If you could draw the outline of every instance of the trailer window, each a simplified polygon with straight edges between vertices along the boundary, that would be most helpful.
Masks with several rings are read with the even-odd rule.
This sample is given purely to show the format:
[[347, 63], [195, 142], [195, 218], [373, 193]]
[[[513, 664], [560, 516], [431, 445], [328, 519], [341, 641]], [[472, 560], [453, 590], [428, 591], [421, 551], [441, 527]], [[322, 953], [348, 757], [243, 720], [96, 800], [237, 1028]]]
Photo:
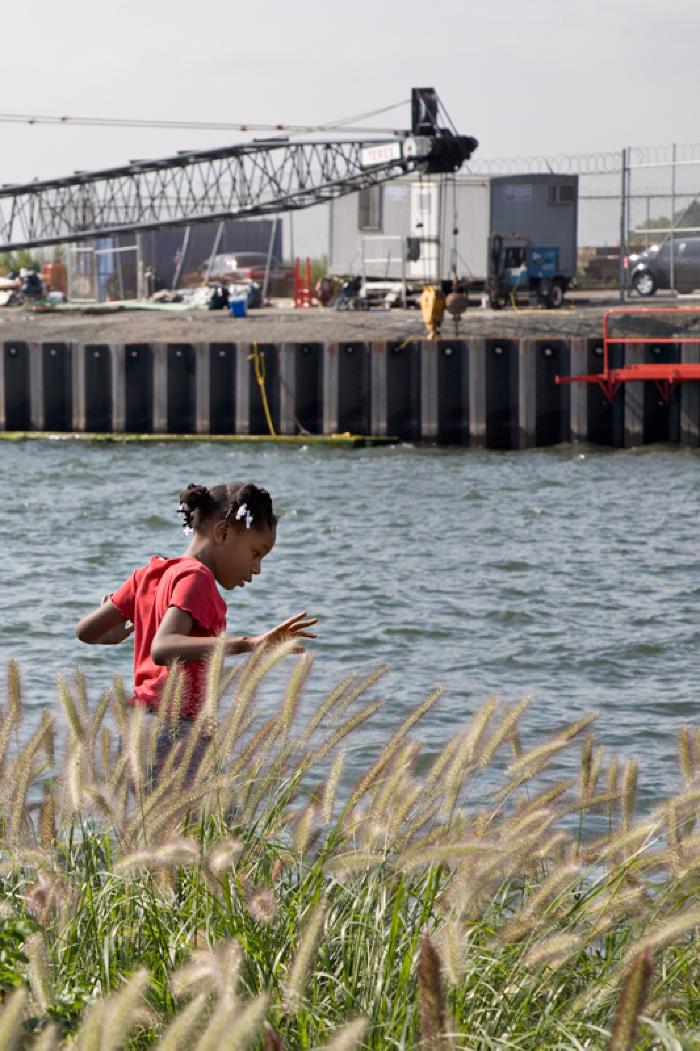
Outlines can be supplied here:
[[549, 186], [549, 204], [555, 205], [568, 204], [573, 204], [575, 201], [575, 189], [573, 184], [569, 183], [565, 184], [553, 184]]
[[360, 190], [358, 194], [358, 229], [362, 231], [376, 231], [381, 230], [382, 218], [381, 211], [382, 197], [382, 186], [372, 186]]

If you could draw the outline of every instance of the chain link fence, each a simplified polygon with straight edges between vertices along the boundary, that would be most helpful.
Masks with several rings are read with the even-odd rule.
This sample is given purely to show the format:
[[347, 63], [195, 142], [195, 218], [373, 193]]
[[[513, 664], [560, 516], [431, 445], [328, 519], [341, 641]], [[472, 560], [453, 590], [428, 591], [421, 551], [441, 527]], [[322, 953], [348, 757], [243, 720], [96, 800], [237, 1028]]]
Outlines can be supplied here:
[[538, 172], [577, 174], [579, 178], [578, 244], [578, 283], [580, 287], [617, 290], [621, 302], [631, 297], [676, 296], [700, 290], [700, 144], [672, 145], [651, 147], [630, 147], [602, 153], [471, 161], [465, 170], [472, 174], [495, 174]]

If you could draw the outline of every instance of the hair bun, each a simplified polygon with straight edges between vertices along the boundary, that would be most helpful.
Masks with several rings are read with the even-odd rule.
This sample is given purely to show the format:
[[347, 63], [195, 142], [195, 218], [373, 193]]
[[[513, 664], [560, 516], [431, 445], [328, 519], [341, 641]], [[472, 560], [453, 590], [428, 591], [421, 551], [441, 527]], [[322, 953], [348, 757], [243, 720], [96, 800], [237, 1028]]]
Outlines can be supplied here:
[[211, 498], [208, 488], [202, 485], [190, 483], [184, 491], [180, 495], [180, 501], [192, 511], [199, 507], [205, 506]]
[[198, 509], [202, 509], [212, 502], [212, 497], [210, 492], [207, 487], [190, 483], [185, 490], [180, 493], [180, 504], [178, 510], [183, 516], [183, 525], [186, 530], [192, 529], [193, 524], [193, 518], [194, 512]]

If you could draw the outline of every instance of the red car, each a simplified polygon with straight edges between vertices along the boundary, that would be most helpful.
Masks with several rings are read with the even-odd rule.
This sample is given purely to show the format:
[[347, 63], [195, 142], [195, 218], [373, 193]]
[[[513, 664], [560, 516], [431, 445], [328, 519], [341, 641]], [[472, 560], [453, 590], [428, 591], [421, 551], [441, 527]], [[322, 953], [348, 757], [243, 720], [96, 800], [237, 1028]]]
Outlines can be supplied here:
[[[202, 266], [203, 279], [209, 284], [221, 283], [228, 284], [243, 284], [254, 281], [264, 286], [267, 261], [267, 254], [263, 252], [241, 252], [216, 254], [211, 261], [207, 260]], [[291, 295], [294, 276], [293, 268], [284, 265], [278, 259], [271, 257], [269, 266], [268, 289], [269, 294]]]

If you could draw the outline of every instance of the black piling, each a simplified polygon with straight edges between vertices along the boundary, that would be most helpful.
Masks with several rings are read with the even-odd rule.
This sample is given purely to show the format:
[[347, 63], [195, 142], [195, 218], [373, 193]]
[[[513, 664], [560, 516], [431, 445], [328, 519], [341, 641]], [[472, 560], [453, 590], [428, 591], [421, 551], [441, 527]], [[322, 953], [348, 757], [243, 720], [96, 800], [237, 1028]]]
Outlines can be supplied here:
[[518, 447], [518, 343], [514, 341], [489, 339], [485, 341], [484, 363], [485, 367], [485, 444], [487, 448], [498, 449], [512, 449]]
[[113, 429], [112, 354], [110, 346], [102, 344], [96, 345], [89, 344], [83, 348], [83, 389], [82, 393], [84, 400], [84, 429], [91, 432], [104, 432], [109, 434]]
[[72, 430], [72, 347], [65, 343], [44, 343], [41, 349], [43, 380], [43, 425], [45, 430], [50, 431], [63, 432]]
[[153, 431], [154, 365], [152, 348], [147, 344], [127, 344], [124, 349], [124, 431], [132, 433], [149, 433]]
[[226, 343], [216, 343], [209, 346], [208, 362], [209, 368], [209, 434], [230, 434], [235, 433], [236, 378], [236, 348], [234, 344]]
[[3, 380], [4, 395], [3, 400], [3, 409], [4, 429], [10, 431], [28, 430], [32, 427], [31, 409], [29, 347], [25, 342], [4, 343]]

